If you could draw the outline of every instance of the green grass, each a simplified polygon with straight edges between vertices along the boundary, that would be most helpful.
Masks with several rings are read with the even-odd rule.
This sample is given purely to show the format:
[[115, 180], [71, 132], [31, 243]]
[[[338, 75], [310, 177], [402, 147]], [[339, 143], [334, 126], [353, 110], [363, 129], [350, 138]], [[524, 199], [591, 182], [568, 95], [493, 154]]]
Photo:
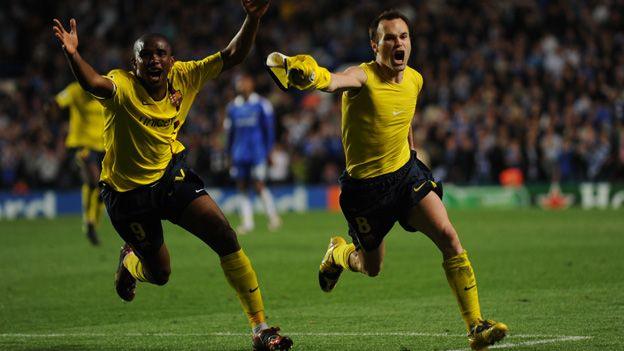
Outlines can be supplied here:
[[[54, 220], [0, 222], [0, 350], [250, 350], [248, 327], [234, 294], [224, 279], [216, 255], [193, 236], [170, 224], [165, 224], [165, 239], [171, 251], [173, 273], [169, 284], [163, 287], [140, 284], [134, 303], [124, 303], [116, 296], [113, 287], [113, 275], [121, 242], [108, 222], [104, 223], [101, 233], [103, 247], [91, 248], [81, 234], [79, 217], [67, 217]], [[482, 308], [485, 316], [507, 322], [513, 331], [507, 342], [515, 350], [624, 350], [624, 211], [569, 211], [559, 212], [527, 211], [472, 211], [452, 212], [451, 216], [470, 255], [477, 274]], [[293, 334], [296, 350], [347, 350], [404, 351], [464, 349], [467, 345], [462, 322], [441, 268], [441, 257], [431, 242], [422, 235], [403, 232], [398, 225], [387, 239], [387, 256], [382, 274], [374, 279], [346, 272], [333, 294], [322, 293], [317, 285], [317, 268], [331, 233], [344, 233], [345, 224], [341, 215], [315, 212], [306, 214], [288, 214], [284, 216], [285, 225], [280, 233], [267, 233], [260, 217], [256, 233], [239, 238], [259, 276], [270, 322]], [[587, 336], [592, 338], [578, 340], [562, 340], [564, 336]]]

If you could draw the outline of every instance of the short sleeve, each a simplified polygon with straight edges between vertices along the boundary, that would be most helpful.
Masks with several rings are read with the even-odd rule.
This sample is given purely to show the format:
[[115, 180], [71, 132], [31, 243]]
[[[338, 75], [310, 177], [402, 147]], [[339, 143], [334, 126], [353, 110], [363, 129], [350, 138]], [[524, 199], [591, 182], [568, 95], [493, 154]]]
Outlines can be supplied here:
[[265, 99], [263, 98], [260, 103], [260, 105], [264, 114], [267, 116], [273, 116], [274, 112], [273, 106], [272, 105], [268, 99]]
[[114, 88], [113, 96], [109, 98], [104, 98], [93, 96], [104, 105], [111, 103], [121, 104], [121, 100], [122, 101], [125, 94], [124, 93], [130, 85], [129, 72], [119, 69], [114, 69], [109, 72], [105, 75], [103, 77], [112, 81]]
[[201, 60], [196, 61], [176, 62], [174, 65], [172, 74], [178, 74], [180, 81], [184, 84], [186, 89], [197, 91], [201, 90], [208, 81], [217, 77], [222, 72], [223, 64], [221, 53], [218, 52]]
[[419, 94], [422, 89], [424, 82], [424, 80], [420, 72], [416, 71], [415, 70], [416, 76], [417, 91]]
[[75, 85], [78, 83], [73, 83], [69, 85], [55, 96], [55, 100], [58, 105], [62, 108], [67, 108], [74, 101], [74, 97]]

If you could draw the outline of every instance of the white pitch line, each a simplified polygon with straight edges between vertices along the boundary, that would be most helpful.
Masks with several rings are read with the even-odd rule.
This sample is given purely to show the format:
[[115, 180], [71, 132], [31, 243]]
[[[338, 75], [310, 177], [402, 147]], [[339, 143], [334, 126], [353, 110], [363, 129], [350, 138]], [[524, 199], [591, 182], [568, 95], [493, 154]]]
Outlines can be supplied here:
[[[490, 349], [509, 348], [524, 346], [530, 346], [535, 345], [555, 343], [559, 342], [576, 341], [591, 339], [593, 337], [587, 336], [566, 336], [564, 337], [554, 338], [550, 339], [536, 340], [522, 342], [512, 343], [508, 343], [498, 344], [493, 346], [489, 346]], [[459, 349], [447, 350], [448, 351], [462, 351], [471, 350], [468, 348]]]
[[[109, 337], [113, 336], [118, 337], [207, 337], [211, 336], [216, 337], [248, 337], [250, 333], [230, 332], [212, 332], [210, 333], [125, 333], [121, 334], [113, 333], [54, 333], [40, 334], [18, 333], [6, 333], [0, 334], [0, 338], [54, 338], [77, 337]], [[316, 333], [310, 332], [292, 332], [288, 335], [295, 336], [309, 336], [313, 337], [324, 336], [355, 336], [359, 337], [384, 336], [442, 337], [453, 338], [465, 338], [465, 335], [441, 333], [398, 332], [320, 332]], [[523, 341], [512, 343], [506, 343], [490, 346], [489, 349], [509, 348], [563, 342], [587, 340], [593, 338], [589, 336], [542, 335], [541, 335], [520, 334], [507, 337], [510, 338], [540, 338], [548, 337], [547, 339]], [[465, 351], [469, 348], [448, 350], [446, 351]]]
[[[39, 334], [31, 333], [0, 333], [0, 337], [5, 338], [51, 338], [74, 337], [109, 337], [113, 336], [118, 337], [190, 337], [221, 336], [249, 336], [251, 333], [229, 332], [186, 333], [177, 333], [165, 332], [163, 333], [43, 333]], [[390, 336], [438, 337], [459, 338], [464, 338], [467, 336], [460, 334], [436, 333], [406, 332], [288, 332], [288, 335], [297, 336], [354, 336], [359, 337]], [[549, 340], [556, 340], [571, 341], [582, 340], [592, 338], [588, 336], [547, 335], [546, 335], [519, 334], [510, 336], [507, 338], [547, 338], [548, 342], [553, 342]], [[526, 341], [525, 343], [545, 343], [545, 340]], [[504, 344], [514, 346], [515, 344]]]

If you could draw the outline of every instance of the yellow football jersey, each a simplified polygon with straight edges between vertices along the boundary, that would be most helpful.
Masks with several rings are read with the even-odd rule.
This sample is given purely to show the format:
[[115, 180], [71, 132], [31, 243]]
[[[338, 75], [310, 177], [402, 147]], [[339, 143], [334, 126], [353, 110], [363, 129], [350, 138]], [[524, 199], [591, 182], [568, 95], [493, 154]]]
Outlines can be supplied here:
[[93, 150], [100, 151], [104, 151], [104, 142], [102, 137], [102, 133], [104, 128], [104, 121], [103, 108], [92, 95], [83, 90], [78, 82], [73, 82], [55, 96], [55, 100], [61, 108], [69, 108], [69, 128], [67, 137], [65, 141], [66, 147], [86, 147]]
[[197, 94], [209, 79], [213, 79], [221, 73], [223, 63], [220, 52], [198, 61], [176, 62], [167, 76], [172, 88], [182, 94], [182, 102], [178, 108], [170, 101], [171, 89], [168, 89], [167, 96], [158, 102], [153, 100], [132, 72], [117, 69], [110, 72], [106, 76], [114, 82], [116, 88], [113, 98], [99, 100], [104, 107], [105, 115], [104, 141], [106, 154], [103, 161], [101, 179], [117, 191], [124, 192], [156, 181], [161, 178], [173, 155], [183, 151], [184, 147], [177, 139], [177, 135], [186, 117]]
[[367, 80], [364, 86], [357, 91], [345, 91], [342, 96], [342, 140], [346, 158], [347, 171], [350, 176], [357, 179], [370, 178], [389, 173], [398, 169], [410, 159], [410, 152], [408, 138], [409, 129], [414, 115], [418, 96], [423, 84], [423, 79], [420, 73], [409, 67], [405, 69], [403, 79], [400, 83], [386, 81], [381, 77], [378, 65], [374, 61], [360, 64], [367, 76]]

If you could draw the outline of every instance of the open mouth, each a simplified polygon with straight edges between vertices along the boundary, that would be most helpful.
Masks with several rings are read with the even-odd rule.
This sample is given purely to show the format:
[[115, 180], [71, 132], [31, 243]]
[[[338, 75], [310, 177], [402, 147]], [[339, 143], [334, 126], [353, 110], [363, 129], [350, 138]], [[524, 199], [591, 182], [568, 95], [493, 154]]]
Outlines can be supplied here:
[[403, 62], [405, 57], [405, 51], [403, 50], [398, 50], [394, 52], [393, 57], [396, 62]]
[[156, 80], [160, 78], [162, 74], [163, 70], [159, 68], [153, 67], [149, 68], [148, 67], [147, 73], [148, 77], [152, 80]]

